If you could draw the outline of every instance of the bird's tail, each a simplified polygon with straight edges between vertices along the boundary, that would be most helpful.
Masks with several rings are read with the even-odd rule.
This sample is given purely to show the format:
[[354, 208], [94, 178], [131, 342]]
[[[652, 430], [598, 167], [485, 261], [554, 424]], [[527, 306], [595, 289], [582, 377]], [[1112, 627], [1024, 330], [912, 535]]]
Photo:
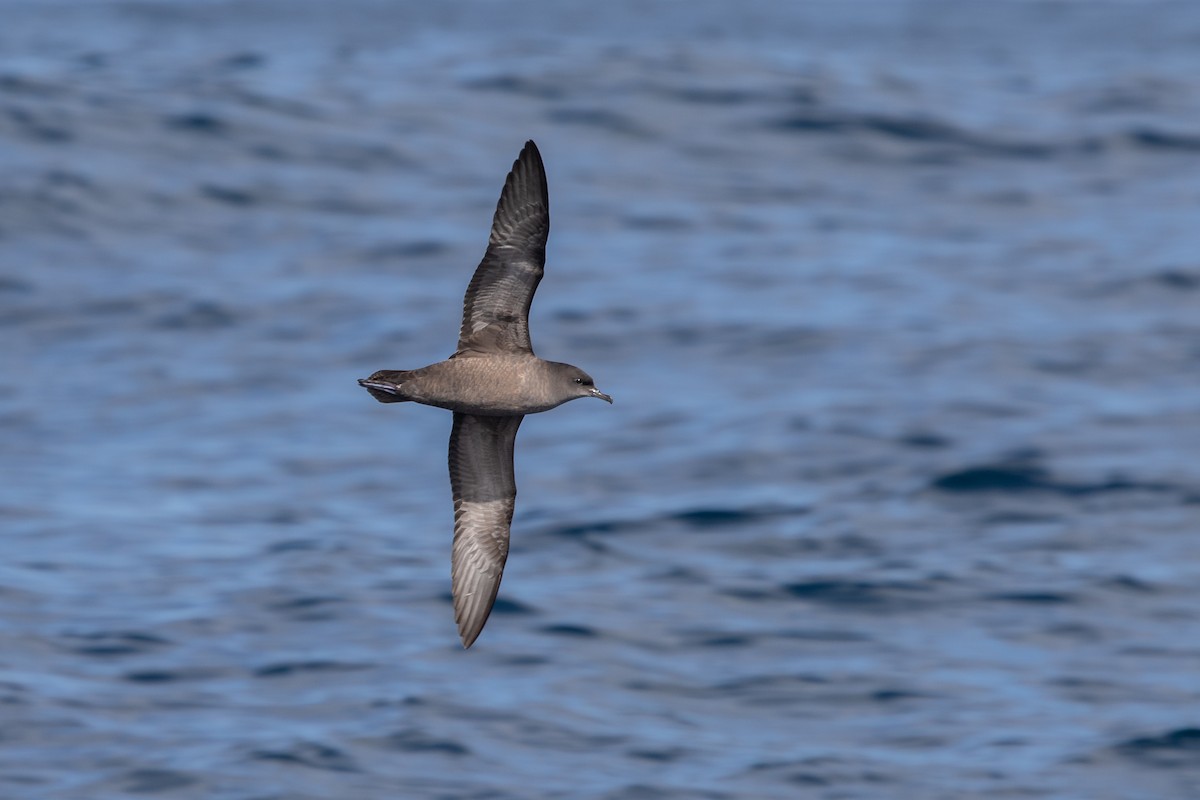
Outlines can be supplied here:
[[381, 370], [374, 373], [368, 378], [358, 380], [359, 384], [368, 390], [373, 397], [380, 402], [384, 403], [403, 402], [412, 399], [404, 394], [403, 385], [408, 379], [412, 371], [400, 370]]

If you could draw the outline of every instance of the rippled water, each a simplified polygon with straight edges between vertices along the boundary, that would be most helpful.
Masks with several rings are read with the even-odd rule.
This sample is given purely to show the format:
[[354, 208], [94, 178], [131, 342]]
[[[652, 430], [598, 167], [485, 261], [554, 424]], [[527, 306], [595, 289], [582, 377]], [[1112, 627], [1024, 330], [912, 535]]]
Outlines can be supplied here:
[[[9, 798], [843, 798], [1191, 798], [1200, 794], [1200, 12], [1189, 3], [698, 3], [650, 17], [631, 1], [570, 10], [554, 3], [27, 2], [0, 1], [0, 465], [0, 797]], [[537, 139], [549, 169], [554, 230], [531, 325], [539, 355], [584, 366], [617, 404], [574, 403], [527, 420], [519, 436], [513, 549], [496, 613], [471, 652], [458, 647], [449, 600], [448, 413], [375, 403], [354, 381], [376, 369], [414, 367], [445, 357], [456, 340], [462, 291], [481, 253], [504, 173], [527, 137]]]

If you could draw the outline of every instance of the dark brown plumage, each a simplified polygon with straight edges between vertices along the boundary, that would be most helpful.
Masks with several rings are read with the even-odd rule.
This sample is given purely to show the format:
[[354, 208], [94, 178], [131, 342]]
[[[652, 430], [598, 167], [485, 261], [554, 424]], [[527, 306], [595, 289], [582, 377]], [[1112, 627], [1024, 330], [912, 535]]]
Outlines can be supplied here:
[[611, 397], [597, 390], [589, 375], [571, 365], [541, 360], [534, 355], [528, 331], [528, 311], [543, 272], [549, 227], [548, 188], [543, 163], [535, 144], [529, 140], [510, 171], [496, 209], [487, 249], [467, 288], [457, 351], [447, 360], [416, 370], [382, 370], [358, 382], [382, 403], [414, 401], [455, 411], [448, 458], [455, 511], [455, 531], [452, 552], [452, 588], [456, 620], [464, 647], [470, 647], [480, 633], [494, 604], [506, 561], [516, 492], [513, 463], [515, 437], [524, 415], [544, 411], [580, 397], [596, 397], [611, 403]]

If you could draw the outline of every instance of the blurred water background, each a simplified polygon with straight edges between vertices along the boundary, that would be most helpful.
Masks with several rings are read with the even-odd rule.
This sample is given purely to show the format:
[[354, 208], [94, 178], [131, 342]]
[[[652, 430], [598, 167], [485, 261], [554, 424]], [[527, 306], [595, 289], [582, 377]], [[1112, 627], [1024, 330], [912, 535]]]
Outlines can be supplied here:
[[[1200, 5], [1187, 2], [610, 2], [0, 1], [0, 797], [18, 799], [681, 798], [1197, 798], [1200, 789]], [[547, 269], [530, 325], [539, 355], [582, 365], [617, 404], [575, 403], [527, 420], [519, 436], [513, 549], [496, 613], [473, 650], [460, 650], [449, 604], [450, 497], [445, 462], [450, 415], [434, 408], [377, 405], [354, 381], [376, 369], [416, 367], [448, 356], [505, 172], [527, 137], [537, 140], [549, 169], [553, 220]]]

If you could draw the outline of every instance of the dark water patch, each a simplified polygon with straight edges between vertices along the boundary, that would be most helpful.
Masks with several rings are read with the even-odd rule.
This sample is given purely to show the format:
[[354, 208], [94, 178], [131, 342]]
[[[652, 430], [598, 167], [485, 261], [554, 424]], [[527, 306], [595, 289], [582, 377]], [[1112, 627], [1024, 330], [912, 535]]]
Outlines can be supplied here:
[[1155, 273], [1151, 278], [1154, 282], [1172, 290], [1189, 291], [1200, 289], [1200, 269], [1194, 269], [1168, 268]]
[[689, 527], [700, 529], [716, 527], [726, 527], [751, 521], [763, 515], [752, 512], [748, 512], [736, 509], [716, 508], [708, 508], [680, 512], [670, 515], [667, 519], [685, 524]]
[[711, 633], [698, 636], [689, 637], [689, 645], [694, 646], [722, 649], [731, 648], [739, 648], [753, 645], [757, 637], [734, 633]]
[[553, 660], [550, 656], [542, 655], [523, 654], [504, 657], [501, 660], [505, 666], [522, 668], [529, 667], [538, 667], [550, 664]]
[[1128, 134], [1128, 139], [1136, 145], [1143, 148], [1157, 151], [1161, 150], [1179, 152], [1200, 152], [1200, 135], [1169, 132], [1153, 129], [1140, 129], [1132, 131]]
[[746, 795], [699, 789], [692, 787], [677, 790], [669, 787], [642, 783], [633, 783], [603, 795], [601, 800], [742, 800]]
[[1120, 686], [1113, 682], [1075, 676], [1064, 676], [1047, 681], [1047, 685], [1056, 689], [1073, 702], [1089, 704], [1094, 704], [1106, 702], [1121, 691]]
[[983, 525], [1043, 525], [1063, 522], [1062, 516], [1048, 514], [1041, 514], [1018, 511], [1000, 511], [989, 514], [982, 518]]
[[908, 582], [879, 582], [844, 580], [816, 580], [786, 584], [781, 589], [786, 596], [807, 602], [836, 607], [869, 607], [890, 610], [910, 609], [927, 602], [932, 589], [928, 585]]
[[181, 307], [161, 315], [153, 321], [154, 327], [166, 330], [202, 331], [230, 327], [238, 321], [237, 316], [225, 306], [217, 301], [205, 300], [195, 300], [184, 303]]
[[213, 669], [192, 668], [175, 670], [167, 669], [154, 669], [129, 672], [121, 676], [125, 681], [138, 684], [158, 684], [179, 683], [193, 681], [208, 680], [219, 674], [218, 670]]
[[46, 143], [63, 143], [71, 141], [75, 138], [74, 133], [60, 121], [49, 120], [46, 114], [34, 112], [24, 108], [14, 107], [7, 110], [7, 115], [25, 136]]
[[1169, 132], [1151, 128], [1140, 128], [1106, 137], [1086, 136], [1058, 141], [1039, 141], [1002, 138], [967, 130], [949, 123], [928, 117], [846, 112], [811, 109], [768, 123], [770, 129], [811, 134], [846, 134], [867, 133], [917, 145], [945, 147], [949, 150], [926, 151], [926, 157], [937, 163], [942, 159], [951, 159], [955, 150], [988, 156], [1041, 160], [1067, 155], [1095, 155], [1129, 144], [1144, 150], [1190, 153], [1200, 151], [1200, 134]]
[[811, 512], [807, 507], [785, 507], [767, 506], [760, 508], [725, 508], [721, 507], [699, 508], [636, 519], [620, 520], [606, 520], [555, 527], [548, 531], [552, 535], [573, 538], [585, 538], [593, 534], [624, 534], [643, 530], [667, 523], [680, 524], [696, 530], [716, 531], [749, 524], [769, 519], [803, 516]]
[[1110, 280], [1094, 287], [1090, 292], [1095, 296], [1108, 297], [1123, 296], [1142, 287], [1165, 292], [1170, 295], [1175, 295], [1200, 290], [1200, 267], [1171, 265], [1161, 267], [1153, 271], [1137, 276]]
[[679, 349], [698, 348], [710, 348], [714, 342], [721, 344], [723, 354], [741, 358], [749, 351], [761, 356], [779, 355], [791, 357], [804, 353], [815, 353], [834, 344], [828, 332], [814, 327], [798, 325], [765, 329], [760, 326], [736, 323], [710, 325], [670, 324], [662, 326], [661, 334], [671, 346]]
[[566, 94], [564, 88], [545, 81], [507, 74], [502, 74], [484, 78], [469, 80], [462, 83], [465, 88], [480, 91], [489, 91], [513, 94], [544, 100], [555, 100], [562, 99]]
[[1074, 357], [1068, 354], [1060, 355], [1053, 355], [1043, 358], [1036, 358], [1031, 361], [1031, 366], [1038, 371], [1050, 374], [1072, 376], [1081, 376], [1094, 372], [1102, 363], [1099, 352], [1094, 352], [1088, 356], [1082, 357]]
[[679, 748], [674, 748], [648, 749], [635, 749], [627, 751], [625, 755], [630, 758], [646, 761], [660, 763], [670, 763], [678, 760], [688, 755], [689, 751]]
[[276, 144], [272, 143], [259, 143], [252, 146], [248, 149], [249, 154], [257, 158], [268, 161], [279, 162], [289, 161], [293, 158], [293, 154]]
[[197, 783], [196, 779], [184, 773], [161, 769], [140, 769], [128, 772], [122, 778], [124, 790], [131, 793], [144, 794], [164, 792], [182, 788]]
[[541, 632], [551, 635], [573, 638], [594, 638], [599, 635], [597, 631], [591, 627], [566, 624], [557, 624], [544, 626], [540, 628]]
[[1129, 492], [1175, 493], [1183, 491], [1181, 487], [1159, 482], [1134, 481], [1118, 477], [1096, 482], [1070, 482], [1053, 479], [1047, 471], [1040, 467], [1018, 463], [1001, 463], [966, 468], [943, 474], [930, 483], [932, 489], [952, 493], [1007, 492], [1011, 493], [1046, 492], [1070, 496], [1082, 496], [1108, 493]]
[[1098, 585], [1103, 588], [1138, 594], [1152, 594], [1157, 592], [1157, 588], [1150, 582], [1128, 575], [1116, 575], [1100, 581]]
[[835, 608], [877, 608], [881, 610], [912, 610], [929, 602], [926, 596], [931, 593], [931, 587], [923, 584], [903, 583], [881, 583], [847, 580], [818, 580], [786, 584], [774, 589], [765, 589], [745, 587], [722, 590], [722, 594], [739, 599], [754, 602], [776, 602], [782, 599], [797, 599], [812, 603]]
[[305, 660], [307, 661], [280, 662], [266, 665], [253, 670], [254, 677], [266, 678], [283, 677], [304, 673], [324, 673], [357, 671], [369, 669], [370, 665], [326, 660]]
[[1200, 727], [1184, 727], [1162, 733], [1132, 738], [1116, 745], [1115, 749], [1124, 756], [1159, 767], [1196, 767], [1200, 762]]
[[1045, 488], [1045, 469], [1023, 465], [1006, 465], [1002, 464], [971, 467], [944, 474], [933, 481], [931, 487], [942, 491], [960, 493], [987, 492], [1016, 492]]
[[417, 240], [413, 241], [381, 243], [360, 252], [361, 261], [376, 262], [413, 259], [429, 259], [443, 255], [453, 249], [447, 243], [434, 240]]
[[334, 772], [358, 772], [359, 768], [349, 756], [336, 748], [317, 742], [298, 742], [287, 748], [276, 750], [258, 750], [251, 754], [252, 759], [286, 763]]
[[801, 674], [768, 674], [754, 675], [717, 683], [708, 692], [715, 692], [752, 706], [781, 705], [810, 702], [816, 697], [816, 693], [829, 687], [831, 679], [825, 676], [812, 673]]
[[[231, 94], [239, 102], [245, 106], [290, 118], [310, 121], [323, 119], [327, 116], [323, 111], [320, 105], [309, 102], [309, 97], [289, 97], [252, 91], [243, 86], [230, 89]], [[294, 141], [302, 142], [306, 137], [297, 137]]]
[[314, 595], [310, 596], [302, 596], [280, 601], [271, 602], [265, 605], [268, 609], [285, 614], [298, 621], [322, 621], [335, 618], [336, 614], [336, 606], [345, 602], [345, 598], [338, 596], [325, 596]]
[[[26, 687], [18, 683], [10, 681], [0, 681], [0, 705], [13, 706], [21, 706], [26, 705], [30, 702], [25, 695], [29, 693]], [[0, 739], [4, 738], [0, 735]]]
[[775, 633], [779, 638], [800, 641], [839, 643], [860, 643], [872, 641], [872, 637], [868, 635], [840, 629], [801, 629], [799, 630], [785, 630]]
[[94, 51], [79, 54], [76, 59], [76, 63], [89, 70], [100, 70], [108, 67], [111, 63], [110, 54]]
[[686, 103], [710, 106], [733, 106], [742, 105], [761, 100], [766, 98], [765, 93], [740, 89], [704, 87], [697, 86], [677, 88], [665, 92], [668, 96]]
[[561, 124], [586, 126], [609, 133], [638, 138], [645, 138], [650, 135], [648, 131], [625, 115], [605, 109], [595, 108], [561, 108], [550, 111], [547, 116], [553, 122]]
[[81, 655], [104, 657], [142, 654], [169, 644], [168, 640], [153, 635], [136, 632], [109, 631], [84, 634], [66, 634], [66, 639], [85, 642], [85, 644], [71, 646], [72, 651]]
[[199, 187], [199, 195], [222, 204], [241, 207], [253, 205], [260, 200], [255, 194], [247, 190], [234, 187], [209, 184], [204, 184]]
[[548, 534], [568, 538], [585, 538], [595, 534], [611, 534], [626, 533], [642, 529], [651, 524], [653, 519], [641, 519], [637, 520], [605, 520], [593, 522], [559, 526], [549, 529]]
[[877, 690], [871, 693], [869, 697], [872, 701], [879, 703], [894, 703], [899, 701], [915, 699], [928, 699], [930, 695], [905, 689], [891, 688]]
[[945, 122], [926, 117], [846, 112], [842, 113], [814, 109], [801, 111], [768, 124], [773, 130], [821, 134], [870, 133], [915, 144], [949, 146], [981, 154], [1014, 158], [1043, 159], [1051, 157], [1061, 152], [1095, 148], [1098, 144], [1089, 140], [1064, 144], [999, 139], [968, 131]]
[[221, 63], [224, 67], [237, 70], [243, 70], [259, 68], [267, 63], [267, 57], [259, 52], [248, 51], [230, 55], [222, 59]]
[[315, 539], [289, 539], [273, 543], [263, 550], [268, 554], [275, 554], [293, 552], [307, 552], [321, 549], [323, 545], [321, 542]]
[[391, 169], [413, 165], [412, 161], [388, 145], [377, 143], [347, 142], [325, 142], [316, 147], [312, 157], [315, 161], [355, 171], [376, 168], [386, 168]]
[[950, 446], [953, 440], [938, 433], [921, 431], [914, 431], [903, 436], [897, 441], [902, 445], [916, 449], [942, 449]]
[[58, 189], [75, 189], [91, 191], [95, 191], [95, 185], [92, 180], [82, 173], [67, 169], [55, 168], [46, 171], [43, 176], [44, 182], [47, 186]]
[[223, 135], [229, 132], [229, 125], [219, 117], [211, 113], [200, 111], [169, 115], [163, 119], [164, 126], [169, 129], [183, 132], [213, 136]]
[[10, 293], [11, 294], [27, 294], [33, 292], [34, 288], [34, 284], [27, 280], [20, 278], [9, 276], [0, 276], [0, 294]]
[[470, 748], [453, 740], [434, 737], [416, 730], [405, 730], [392, 733], [384, 739], [384, 745], [388, 748], [407, 752], [429, 754], [438, 754], [450, 756], [466, 756], [471, 754]]
[[1054, 605], [1069, 604], [1078, 602], [1076, 597], [1068, 593], [1049, 591], [1020, 591], [1016, 592], [993, 593], [984, 596], [984, 600], [1013, 603], [1041, 605]]
[[1112, 493], [1139, 492], [1166, 494], [1185, 492], [1184, 488], [1161, 482], [1138, 481], [1121, 478], [1114, 478], [1109, 480], [1092, 483], [1082, 483], [1052, 482], [1048, 488], [1065, 495], [1078, 496]]
[[64, 92], [62, 87], [46, 81], [20, 75], [5, 74], [0, 76], [0, 91], [16, 94], [22, 94], [43, 97], [54, 97], [59, 96]]
[[622, 219], [622, 223], [625, 227], [635, 230], [666, 231], [683, 231], [693, 229], [693, 225], [690, 221], [681, 218], [668, 216], [630, 216]]
[[1121, 114], [1155, 112], [1167, 109], [1177, 91], [1162, 83], [1150, 80], [1140, 80], [1131, 84], [1107, 86], [1096, 91], [1087, 93], [1078, 106], [1081, 111], [1093, 114]]
[[1079, 643], [1095, 643], [1103, 641], [1104, 635], [1102, 631], [1095, 627], [1080, 623], [1065, 623], [1047, 626], [1042, 632], [1046, 636], [1057, 639], [1066, 639]]

